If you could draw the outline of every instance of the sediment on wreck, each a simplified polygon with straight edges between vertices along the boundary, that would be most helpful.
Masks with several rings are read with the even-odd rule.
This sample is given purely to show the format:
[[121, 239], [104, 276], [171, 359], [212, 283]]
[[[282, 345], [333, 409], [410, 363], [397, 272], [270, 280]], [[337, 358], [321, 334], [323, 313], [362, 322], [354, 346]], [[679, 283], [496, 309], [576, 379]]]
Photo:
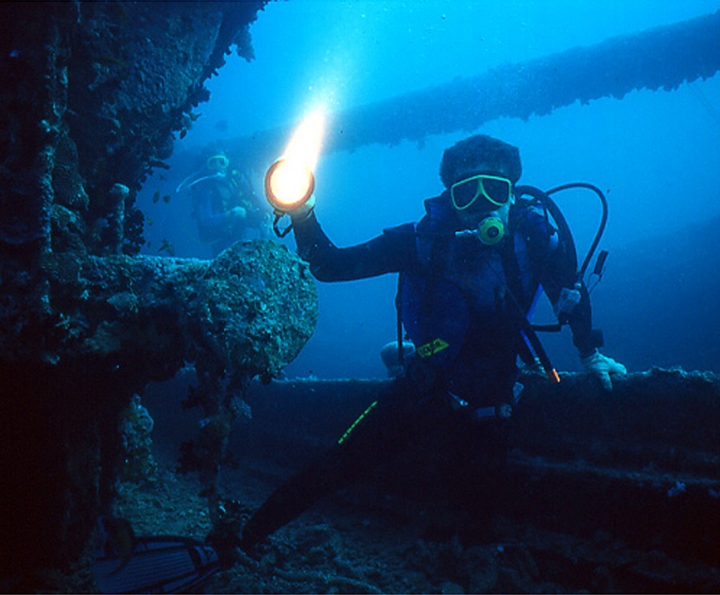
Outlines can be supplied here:
[[[0, 379], [6, 423], [2, 438], [4, 486], [3, 507], [9, 512], [2, 528], [14, 545], [3, 563], [4, 574], [28, 566], [27, 573], [42, 568], [69, 573], [69, 563], [79, 564], [83, 556], [90, 556], [88, 540], [98, 514], [110, 512], [121, 454], [119, 420], [133, 394], [142, 393], [148, 382], [170, 378], [183, 366], [191, 362], [203, 376], [195, 393], [206, 413], [227, 420], [223, 433], [209, 423], [202, 430], [220, 441], [197, 462], [205, 489], [211, 492], [235, 415], [232, 400], [242, 399], [242, 385], [257, 376], [270, 378], [295, 357], [312, 333], [317, 315], [317, 295], [306, 264], [277, 242], [261, 240], [233, 245], [212, 261], [120, 255], [76, 261], [63, 254], [50, 253], [43, 259], [51, 304], [57, 307], [46, 318], [41, 335], [20, 334], [14, 341], [1, 341]], [[77, 584], [57, 585], [53, 588], [81, 589]]]
[[[614, 378], [612, 392], [604, 390], [597, 379], [585, 374], [563, 373], [560, 384], [551, 384], [542, 374], [522, 373], [520, 380], [524, 388], [508, 422], [510, 431], [508, 457], [499, 483], [496, 477], [485, 499], [464, 498], [492, 479], [480, 464], [471, 477], [458, 473], [459, 463], [467, 449], [469, 437], [457, 428], [450, 434], [445, 426], [428, 432], [407, 444], [404, 452], [345, 493], [333, 496], [335, 506], [347, 501], [348, 514], [362, 517], [374, 509], [408, 525], [422, 525], [428, 543], [461, 543], [467, 548], [487, 542], [525, 549], [537, 564], [533, 580], [553, 580], [571, 590], [595, 592], [716, 592], [720, 587], [716, 541], [720, 528], [720, 479], [720, 445], [715, 434], [720, 420], [720, 378], [714, 373], [655, 368]], [[256, 476], [276, 485], [320, 455], [387, 387], [390, 381], [298, 379], [254, 386], [248, 398], [254, 412], [243, 439], [231, 442], [231, 449]], [[173, 439], [162, 420], [155, 440]]]
[[[200, 404], [234, 418], [227, 404], [229, 388], [242, 388], [253, 376], [271, 377], [296, 356], [313, 331], [317, 313], [315, 286], [302, 261], [276, 242], [264, 241], [234, 245], [211, 262], [140, 256], [144, 218], [134, 200], [148, 172], [163, 165], [173, 148], [173, 135], [191, 124], [191, 109], [209, 96], [202, 83], [221, 66], [230, 47], [250, 59], [248, 27], [266, 2], [121, 3], [3, 3], [0, 14], [9, 31], [0, 40], [0, 223], [0, 381], [4, 418], [0, 442], [2, 484], [0, 538], [8, 546], [0, 564], [0, 583], [5, 591], [85, 591], [94, 589], [90, 570], [96, 517], [111, 510], [120, 446], [119, 423], [132, 398], [151, 381], [166, 379], [190, 362], [202, 373]], [[213, 401], [212, 392], [224, 378], [229, 387]], [[208, 452], [215, 462], [223, 452]], [[212, 490], [212, 474], [205, 481]]]

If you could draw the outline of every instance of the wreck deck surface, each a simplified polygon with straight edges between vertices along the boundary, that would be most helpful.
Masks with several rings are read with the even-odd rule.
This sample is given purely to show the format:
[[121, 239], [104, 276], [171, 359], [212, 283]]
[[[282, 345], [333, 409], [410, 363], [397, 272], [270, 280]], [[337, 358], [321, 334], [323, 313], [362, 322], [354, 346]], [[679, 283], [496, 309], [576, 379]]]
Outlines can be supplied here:
[[[707, 592], [720, 590], [717, 541], [720, 530], [720, 446], [716, 432], [720, 418], [720, 388], [716, 375], [656, 369], [646, 373], [632, 374], [616, 382], [614, 392], [607, 393], [584, 375], [564, 375], [560, 385], [552, 387], [539, 376], [524, 376], [526, 387], [514, 416], [511, 448], [506, 472], [507, 488], [486, 528], [472, 527], [467, 511], [442, 497], [454, 464], [443, 455], [444, 442], [431, 433], [409, 447], [399, 459], [383, 467], [373, 477], [319, 503], [273, 536], [267, 553], [260, 563], [249, 562], [219, 576], [210, 587], [215, 591], [285, 591], [428, 592], [448, 590], [458, 592]], [[330, 445], [389, 382], [382, 380], [288, 380], [253, 386], [248, 397], [253, 417], [235, 430], [230, 448], [238, 466], [223, 473], [223, 484], [229, 495], [255, 509], [278, 484]], [[169, 403], [149, 393], [146, 403], [156, 418], [155, 438], [159, 451], [169, 455], [198, 420], [188, 414], [183, 425], [168, 416]]]

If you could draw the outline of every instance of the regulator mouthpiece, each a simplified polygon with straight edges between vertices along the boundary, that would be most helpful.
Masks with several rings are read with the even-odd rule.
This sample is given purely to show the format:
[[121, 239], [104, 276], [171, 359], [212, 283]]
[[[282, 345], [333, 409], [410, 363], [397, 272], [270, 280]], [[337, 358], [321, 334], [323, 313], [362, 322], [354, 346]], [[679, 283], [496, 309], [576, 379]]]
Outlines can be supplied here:
[[482, 243], [490, 246], [499, 243], [505, 235], [505, 226], [502, 220], [494, 216], [483, 219], [478, 225], [477, 234]]
[[271, 165], [266, 174], [264, 183], [266, 198], [277, 214], [286, 214], [291, 213], [304, 205], [314, 193], [315, 181], [312, 171], [306, 166], [299, 162], [288, 159], [282, 158]]

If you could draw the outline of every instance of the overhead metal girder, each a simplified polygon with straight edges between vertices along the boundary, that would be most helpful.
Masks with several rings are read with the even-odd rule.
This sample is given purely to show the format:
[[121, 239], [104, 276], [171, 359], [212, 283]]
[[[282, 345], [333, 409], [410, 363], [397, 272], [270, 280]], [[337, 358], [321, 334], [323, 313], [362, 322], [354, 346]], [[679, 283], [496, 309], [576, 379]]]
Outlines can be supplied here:
[[[500, 117], [516, 117], [526, 119], [533, 115], [544, 115], [578, 101], [585, 103], [604, 97], [621, 98], [635, 89], [673, 90], [684, 82], [710, 78], [720, 69], [720, 11], [671, 25], [653, 28], [637, 34], [615, 37], [592, 46], [578, 47], [523, 63], [498, 66], [476, 76], [464, 77], [445, 83], [333, 114], [333, 127], [328, 133], [323, 149], [326, 154], [342, 150], [351, 150], [373, 143], [395, 145], [405, 140], [421, 143], [429, 135], [476, 130], [484, 123]], [[288, 127], [280, 127], [229, 140], [228, 151], [260, 169], [279, 155], [289, 135]]]

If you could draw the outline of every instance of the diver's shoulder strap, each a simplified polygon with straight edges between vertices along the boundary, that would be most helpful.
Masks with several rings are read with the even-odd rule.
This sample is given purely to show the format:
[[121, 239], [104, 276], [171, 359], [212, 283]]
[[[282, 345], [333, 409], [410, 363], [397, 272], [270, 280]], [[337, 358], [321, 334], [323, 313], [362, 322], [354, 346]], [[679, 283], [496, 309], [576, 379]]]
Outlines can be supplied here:
[[513, 324], [517, 327], [517, 353], [526, 364], [533, 364], [537, 358], [546, 372], [551, 382], [559, 382], [559, 377], [552, 365], [545, 349], [526, 315], [534, 296], [527, 296], [523, 288], [520, 269], [516, 253], [515, 238], [515, 230], [511, 226], [508, 240], [501, 250], [501, 260], [508, 288], [506, 299], [507, 310], [513, 320]]
[[420, 310], [420, 316], [424, 319], [429, 319], [432, 311], [432, 303], [439, 284], [443, 277], [446, 268], [449, 240], [449, 236], [441, 236], [430, 239], [431, 245], [430, 260], [424, 271], [427, 280]]
[[[425, 236], [420, 237], [420, 241], [430, 241], [430, 257], [428, 263], [419, 263], [417, 268], [412, 274], [422, 277], [424, 280], [418, 313], [419, 325], [429, 330], [431, 321], [434, 299], [445, 270], [447, 249], [449, 242], [449, 236]], [[398, 345], [402, 345], [402, 329], [403, 291], [409, 272], [403, 272], [399, 274], [398, 289], [396, 296], [397, 322], [397, 337]], [[399, 364], [404, 365], [402, 359]], [[399, 349], [400, 354], [403, 349]]]
[[512, 217], [507, 228], [509, 232], [500, 250], [501, 261], [508, 288], [518, 303], [524, 309], [529, 308], [532, 297], [526, 296], [523, 288], [520, 268], [516, 252], [516, 236], [519, 226], [517, 217]]

